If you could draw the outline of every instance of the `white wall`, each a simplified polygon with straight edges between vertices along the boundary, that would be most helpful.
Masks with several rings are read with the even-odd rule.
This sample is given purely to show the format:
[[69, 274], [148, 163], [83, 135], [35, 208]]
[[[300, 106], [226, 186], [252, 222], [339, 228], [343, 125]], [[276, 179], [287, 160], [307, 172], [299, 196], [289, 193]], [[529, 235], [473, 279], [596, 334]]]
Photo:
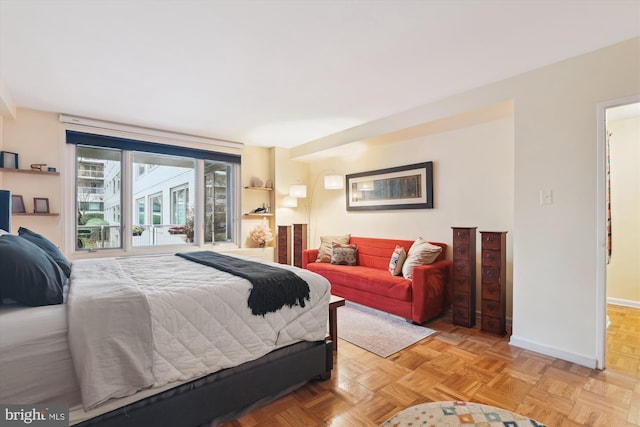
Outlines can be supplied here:
[[623, 120], [612, 121], [607, 123], [608, 130], [612, 132], [610, 153], [611, 157], [611, 196], [612, 218], [612, 255], [607, 266], [607, 296], [609, 301], [633, 306], [640, 307], [640, 239], [640, 116]]
[[[347, 211], [345, 190], [324, 190], [321, 182], [314, 195], [310, 234], [313, 247], [319, 246], [321, 236], [350, 233], [357, 236], [391, 238], [413, 240], [420, 236], [428, 240], [452, 244], [452, 226], [463, 226], [478, 227], [478, 231], [507, 231], [507, 301], [507, 316], [511, 317], [512, 274], [511, 275], [514, 195], [514, 153], [513, 116], [488, 122], [390, 144], [362, 143], [345, 150], [344, 156], [312, 164], [311, 176], [315, 179], [319, 171], [331, 167], [342, 175], [428, 161], [434, 162], [434, 209], [420, 209], [360, 211]], [[477, 233], [477, 285], [479, 290], [480, 280], [480, 237]], [[451, 259], [452, 255], [449, 247], [447, 257]], [[477, 296], [480, 308], [480, 291]]]
[[[295, 155], [309, 157], [321, 150], [336, 149], [342, 144], [376, 138], [510, 100], [514, 106], [514, 218], [511, 242], [513, 253], [513, 323], [512, 344], [592, 367], [598, 366], [598, 355], [596, 329], [599, 320], [596, 315], [598, 287], [597, 264], [604, 242], [598, 240], [598, 178], [597, 109], [599, 104], [609, 100], [626, 98], [640, 93], [640, 38], [635, 38], [621, 43], [383, 119], [307, 144], [293, 151]], [[553, 205], [540, 205], [540, 190], [552, 190]], [[366, 234], [371, 235], [388, 226], [389, 221], [367, 225]], [[407, 222], [404, 215], [395, 217], [393, 222]], [[468, 181], [476, 177], [461, 175], [459, 179]], [[445, 230], [440, 230], [432, 236], [445, 236]]]

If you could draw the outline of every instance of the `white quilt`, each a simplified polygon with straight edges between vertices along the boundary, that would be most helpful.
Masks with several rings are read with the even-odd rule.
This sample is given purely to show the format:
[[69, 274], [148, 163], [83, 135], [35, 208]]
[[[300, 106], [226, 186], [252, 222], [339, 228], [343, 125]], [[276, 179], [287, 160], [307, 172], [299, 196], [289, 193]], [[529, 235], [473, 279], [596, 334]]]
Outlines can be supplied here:
[[294, 267], [271, 263], [292, 270], [310, 285], [310, 301], [305, 301], [305, 307], [284, 307], [276, 312], [260, 316], [252, 315], [247, 303], [251, 285], [248, 280], [172, 255], [159, 256], [81, 260], [73, 263], [68, 304], [70, 346], [85, 408], [90, 409], [112, 398], [127, 396], [146, 387], [159, 387], [170, 382], [188, 380], [258, 358], [277, 348], [302, 340], [314, 341], [326, 338], [330, 282], [315, 273]]

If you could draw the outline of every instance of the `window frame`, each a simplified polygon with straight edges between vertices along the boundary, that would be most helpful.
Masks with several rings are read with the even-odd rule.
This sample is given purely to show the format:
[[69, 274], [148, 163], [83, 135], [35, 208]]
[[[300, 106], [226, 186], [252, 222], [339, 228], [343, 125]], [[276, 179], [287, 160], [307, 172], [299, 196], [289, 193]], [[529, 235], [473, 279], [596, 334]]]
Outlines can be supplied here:
[[[63, 192], [63, 211], [65, 218], [65, 229], [70, 231], [64, 233], [64, 246], [68, 255], [72, 259], [167, 253], [195, 250], [215, 247], [221, 250], [240, 249], [241, 232], [241, 202], [242, 196], [240, 155], [199, 149], [192, 149], [196, 151], [218, 154], [223, 158], [214, 160], [231, 165], [231, 185], [230, 190], [234, 196], [228, 207], [232, 215], [232, 238], [230, 242], [204, 242], [204, 158], [193, 157], [195, 165], [195, 177], [193, 202], [197, 213], [194, 219], [194, 240], [192, 244], [182, 245], [133, 246], [133, 240], [129, 238], [123, 239], [121, 248], [114, 248], [95, 250], [76, 249], [76, 202], [75, 191]], [[64, 161], [65, 169], [63, 182], [66, 188], [75, 188], [77, 183], [76, 168], [76, 144], [67, 142], [67, 131], [124, 139], [133, 138], [143, 143], [164, 144], [177, 150], [190, 150], [188, 141], [184, 146], [176, 144], [176, 140], [168, 141], [145, 136], [124, 134], [120, 132], [101, 129], [86, 129], [82, 126], [69, 125], [60, 127], [60, 139], [64, 148]], [[120, 180], [122, 201], [120, 214], [122, 234], [126, 236], [130, 235], [138, 217], [137, 202], [132, 200], [133, 168], [133, 150], [123, 149], [122, 154], [122, 163]], [[225, 157], [232, 159], [236, 157], [237, 161], [225, 161]], [[149, 211], [149, 206], [145, 206], [145, 210]]]

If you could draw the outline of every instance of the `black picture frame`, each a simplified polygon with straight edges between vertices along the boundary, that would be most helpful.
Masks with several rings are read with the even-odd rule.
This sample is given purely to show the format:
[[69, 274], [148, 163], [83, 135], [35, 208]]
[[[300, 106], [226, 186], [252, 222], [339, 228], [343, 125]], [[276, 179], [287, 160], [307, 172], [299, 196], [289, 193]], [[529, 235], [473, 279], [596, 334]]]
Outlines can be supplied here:
[[11, 152], [5, 151], [0, 151], [0, 168], [18, 169], [19, 165], [19, 158], [18, 153]]
[[346, 211], [392, 210], [397, 209], [430, 209], [434, 208], [433, 189], [433, 161], [419, 163], [346, 175]]
[[12, 204], [12, 213], [26, 213], [26, 211], [22, 195], [13, 195], [11, 196]]

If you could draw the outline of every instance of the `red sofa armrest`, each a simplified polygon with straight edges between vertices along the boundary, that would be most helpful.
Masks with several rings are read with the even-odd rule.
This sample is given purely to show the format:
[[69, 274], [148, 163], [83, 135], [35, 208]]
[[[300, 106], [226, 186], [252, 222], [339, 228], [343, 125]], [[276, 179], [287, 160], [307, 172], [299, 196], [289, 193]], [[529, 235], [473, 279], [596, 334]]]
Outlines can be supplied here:
[[414, 268], [412, 276], [412, 297], [413, 301], [412, 316], [412, 320], [418, 323], [424, 322], [441, 314], [449, 308], [451, 304], [451, 283], [453, 263], [451, 260], [441, 260], [428, 265], [421, 265]]
[[302, 268], [306, 268], [306, 265], [310, 263], [314, 263], [316, 260], [318, 255], [319, 249], [315, 248], [317, 249], [308, 249], [303, 251], [302, 258]]

